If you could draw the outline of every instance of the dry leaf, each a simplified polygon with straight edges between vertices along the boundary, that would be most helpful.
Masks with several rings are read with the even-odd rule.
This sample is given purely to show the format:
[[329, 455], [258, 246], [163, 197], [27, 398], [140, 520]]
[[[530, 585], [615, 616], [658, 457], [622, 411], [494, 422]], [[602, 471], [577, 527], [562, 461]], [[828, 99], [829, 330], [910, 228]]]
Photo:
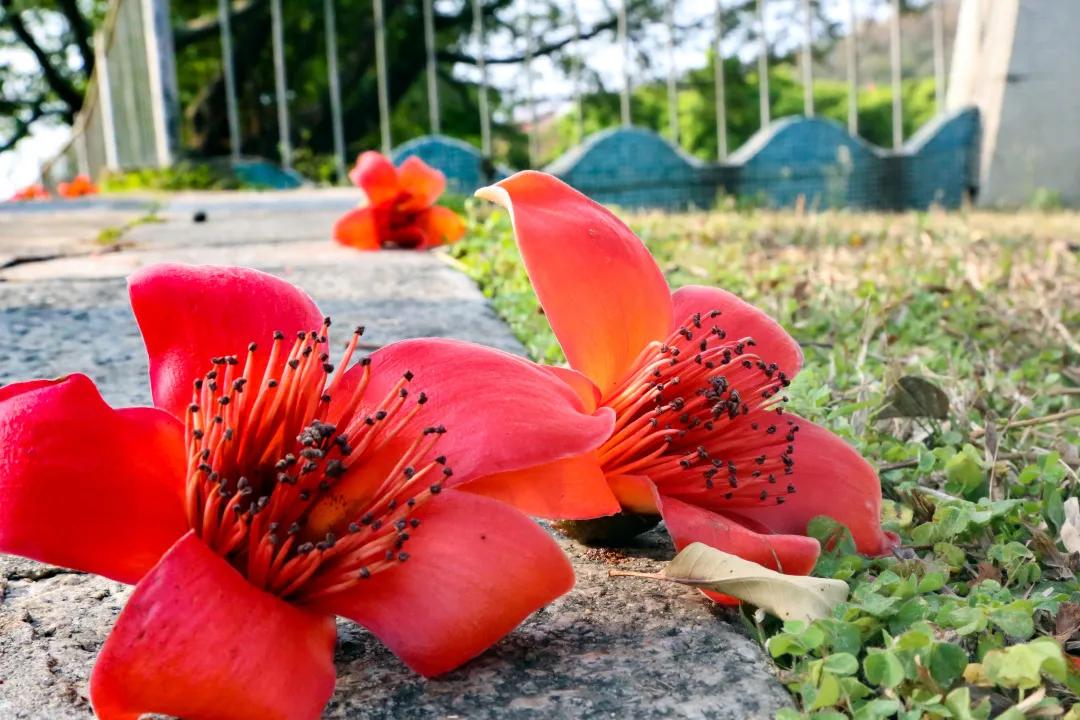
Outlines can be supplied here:
[[892, 418], [924, 418], [947, 419], [949, 414], [949, 402], [947, 394], [933, 383], [919, 376], [902, 376], [890, 389], [885, 404], [874, 417], [874, 421]]
[[802, 576], [786, 575], [701, 543], [693, 543], [680, 552], [661, 573], [641, 573], [611, 570], [610, 575], [642, 577], [678, 583], [731, 596], [756, 606], [784, 620], [799, 620], [810, 621], [831, 616], [833, 609], [847, 598], [849, 589], [843, 581]]
[[1080, 500], [1076, 497], [1071, 497], [1064, 502], [1065, 519], [1060, 531], [1060, 539], [1068, 552], [1073, 553], [1080, 552]]

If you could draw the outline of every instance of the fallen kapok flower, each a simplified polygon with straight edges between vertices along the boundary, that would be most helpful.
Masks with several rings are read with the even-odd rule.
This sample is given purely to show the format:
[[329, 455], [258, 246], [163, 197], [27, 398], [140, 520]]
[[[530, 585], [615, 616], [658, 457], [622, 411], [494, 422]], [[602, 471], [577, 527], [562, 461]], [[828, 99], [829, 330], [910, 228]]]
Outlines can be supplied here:
[[57, 192], [60, 197], [70, 199], [96, 194], [100, 191], [98, 188], [87, 175], [80, 174], [68, 182], [62, 182], [57, 185]]
[[685, 548], [659, 573], [647, 573], [613, 570], [609, 571], [609, 575], [647, 578], [678, 583], [709, 592], [719, 593], [753, 605], [783, 620], [799, 620], [810, 622], [831, 616], [834, 608], [847, 599], [849, 589], [846, 583], [839, 580], [783, 574], [755, 563], [695, 541]]
[[826, 429], [785, 411], [783, 391], [803, 364], [800, 346], [767, 314], [723, 289], [690, 285], [671, 292], [662, 272], [641, 241], [611, 212], [551, 175], [526, 170], [476, 193], [509, 209], [525, 269], [571, 368], [550, 368], [577, 390], [587, 407], [610, 407], [616, 414], [615, 430], [601, 448], [542, 468], [548, 483], [559, 481], [578, 502], [572, 513], [536, 502], [527, 489], [535, 483], [530, 472], [517, 474], [521, 489], [505, 481], [489, 488], [490, 494], [539, 516], [576, 520], [624, 514], [661, 515], [678, 548], [697, 541], [789, 574], [809, 574], [820, 552], [819, 541], [805, 535], [810, 519], [825, 514], [849, 528], [860, 553], [886, 554], [898, 539], [880, 528], [881, 490], [875, 471], [852, 447]]
[[24, 202], [38, 200], [45, 200], [50, 199], [50, 195], [46, 189], [42, 184], [32, 184], [21, 189], [15, 192], [9, 200], [12, 202]]
[[349, 175], [352, 183], [364, 191], [365, 201], [360, 207], [345, 214], [336, 223], [333, 231], [334, 239], [341, 244], [364, 250], [376, 250], [385, 248], [426, 249], [455, 242], [463, 236], [466, 228], [464, 220], [450, 209], [434, 204], [445, 189], [446, 181], [443, 173], [423, 162], [419, 157], [411, 156], [397, 169], [384, 155], [374, 151], [361, 153]]
[[242, 268], [159, 265], [140, 270], [128, 280], [132, 307], [148, 350], [153, 407], [111, 408], [84, 374], [18, 383], [0, 388], [0, 551], [137, 584], [100, 653], [90, 681], [90, 699], [99, 719], [120, 720], [155, 712], [194, 720], [317, 719], [334, 688], [335, 614], [352, 619], [370, 630], [410, 667], [427, 676], [442, 674], [484, 651], [534, 611], [570, 589], [574, 574], [556, 542], [537, 524], [506, 504], [467, 491], [472, 479], [493, 473], [508, 473], [594, 448], [611, 432], [611, 411], [583, 411], [575, 393], [539, 366], [506, 353], [451, 340], [416, 340], [390, 344], [349, 366], [363, 329], [356, 329], [336, 367], [326, 352], [330, 324], [304, 292], [279, 278]]

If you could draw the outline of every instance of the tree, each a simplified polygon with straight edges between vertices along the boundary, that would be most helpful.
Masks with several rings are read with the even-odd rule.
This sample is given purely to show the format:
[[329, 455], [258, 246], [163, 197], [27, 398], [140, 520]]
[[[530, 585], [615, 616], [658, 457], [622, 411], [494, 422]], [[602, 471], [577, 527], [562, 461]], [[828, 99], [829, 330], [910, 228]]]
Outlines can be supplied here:
[[31, 126], [40, 121], [71, 124], [82, 105], [85, 86], [95, 64], [91, 41], [93, 25], [104, 15], [106, 0], [90, 0], [81, 4], [76, 0], [44, 0], [37, 2], [14, 0], [0, 0], [0, 49], [9, 51], [0, 55], [0, 152], [8, 150], [29, 134]]

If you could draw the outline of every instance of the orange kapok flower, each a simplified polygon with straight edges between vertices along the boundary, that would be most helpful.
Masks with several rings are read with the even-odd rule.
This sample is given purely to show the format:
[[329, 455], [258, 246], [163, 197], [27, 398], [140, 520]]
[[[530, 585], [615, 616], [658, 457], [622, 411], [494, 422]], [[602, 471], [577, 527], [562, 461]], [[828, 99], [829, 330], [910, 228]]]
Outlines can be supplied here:
[[596, 447], [611, 431], [611, 412], [584, 410], [574, 391], [542, 368], [508, 353], [450, 340], [401, 341], [354, 362], [361, 330], [354, 332], [336, 367], [326, 351], [330, 325], [307, 294], [279, 278], [243, 268], [165, 265], [143, 269], [129, 279], [131, 303], [148, 351], [154, 407], [111, 408], [84, 374], [0, 387], [0, 550], [137, 584], [99, 656], [90, 681], [90, 699], [100, 720], [126, 720], [154, 712], [194, 720], [317, 719], [334, 689], [335, 614], [352, 619], [367, 628], [413, 669], [427, 676], [442, 674], [479, 654], [573, 584], [572, 569], [555, 541], [533, 521], [508, 505], [469, 491], [470, 482], [482, 475], [507, 474]]
[[51, 198], [45, 187], [41, 184], [32, 184], [15, 192], [11, 197], [9, 201], [16, 202], [22, 202], [38, 200], [45, 200]]
[[407, 158], [398, 169], [384, 156], [373, 150], [361, 154], [349, 176], [353, 183], [364, 191], [366, 198], [362, 206], [347, 213], [338, 220], [334, 228], [334, 239], [339, 243], [362, 250], [375, 250], [387, 248], [417, 249], [421, 250], [455, 242], [465, 234], [465, 224], [462, 218], [449, 209], [434, 204], [445, 188], [446, 180], [444, 174], [414, 156]]
[[80, 174], [70, 181], [58, 183], [57, 192], [60, 197], [71, 199], [96, 194], [100, 191], [87, 175]]
[[[626, 513], [661, 516], [678, 548], [697, 541], [790, 574], [809, 574], [820, 552], [818, 541], [805, 535], [810, 519], [828, 515], [849, 528], [860, 552], [884, 554], [897, 540], [880, 527], [881, 490], [875, 471], [855, 450], [828, 430], [786, 411], [783, 392], [804, 361], [800, 347], [774, 319], [731, 293], [714, 287], [688, 286], [671, 292], [659, 267], [641, 241], [610, 211], [550, 175], [526, 170], [476, 193], [508, 208], [524, 264], [548, 320], [568, 360], [571, 369], [551, 368], [578, 391], [587, 407], [611, 408], [617, 416], [614, 431], [601, 448], [536, 471], [575, 488], [580, 501], [575, 515], [561, 514], [562, 519], [584, 519]], [[555, 518], [542, 503], [532, 501], [530, 472], [519, 474], [520, 492], [510, 482], [491, 487], [488, 494], [514, 503], [530, 513]]]

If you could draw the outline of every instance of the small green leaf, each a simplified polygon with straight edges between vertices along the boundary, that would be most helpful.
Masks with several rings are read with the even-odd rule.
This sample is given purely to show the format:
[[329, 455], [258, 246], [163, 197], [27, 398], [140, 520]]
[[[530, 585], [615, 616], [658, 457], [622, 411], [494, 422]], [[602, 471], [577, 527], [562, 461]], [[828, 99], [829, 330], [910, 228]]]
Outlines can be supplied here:
[[889, 688], [895, 688], [904, 680], [905, 676], [903, 666], [898, 657], [891, 651], [879, 651], [871, 650], [869, 655], [863, 660], [864, 671], [867, 679], [871, 684]]
[[928, 663], [930, 672], [935, 682], [943, 688], [951, 687], [956, 680], [961, 677], [968, 663], [968, 655], [964, 649], [952, 643], [943, 642], [935, 644], [931, 652]]
[[1032, 689], [1041, 685], [1043, 674], [1060, 681], [1066, 677], [1066, 661], [1060, 646], [1053, 638], [1043, 637], [1028, 643], [988, 652], [983, 659], [983, 671], [992, 682], [1007, 688]]
[[840, 700], [840, 684], [835, 676], [827, 672], [823, 672], [817, 687], [817, 691], [811, 704], [808, 709], [815, 710], [834, 706]]
[[845, 676], [852, 675], [858, 671], [859, 664], [857, 659], [854, 655], [847, 653], [841, 652], [832, 654], [824, 659], [824, 670], [838, 676]]

